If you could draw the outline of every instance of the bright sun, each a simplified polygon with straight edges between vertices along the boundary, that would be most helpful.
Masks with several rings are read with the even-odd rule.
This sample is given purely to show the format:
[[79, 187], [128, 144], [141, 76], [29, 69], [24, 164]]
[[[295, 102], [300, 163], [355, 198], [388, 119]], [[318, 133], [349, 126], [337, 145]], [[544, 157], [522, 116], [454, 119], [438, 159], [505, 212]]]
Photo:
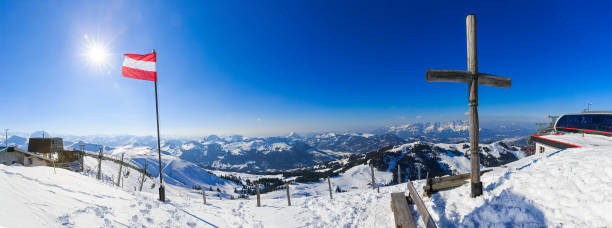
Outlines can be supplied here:
[[87, 50], [86, 55], [88, 59], [92, 64], [100, 66], [100, 65], [104, 65], [109, 54], [104, 45], [99, 44], [95, 43], [91, 43], [87, 48]]

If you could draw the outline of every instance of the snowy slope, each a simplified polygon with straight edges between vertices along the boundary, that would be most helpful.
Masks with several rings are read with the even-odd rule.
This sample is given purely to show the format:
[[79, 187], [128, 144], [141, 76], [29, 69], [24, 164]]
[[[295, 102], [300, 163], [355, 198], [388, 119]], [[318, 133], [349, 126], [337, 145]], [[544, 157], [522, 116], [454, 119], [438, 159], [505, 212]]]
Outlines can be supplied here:
[[[371, 172], [368, 165], [358, 165], [335, 177], [331, 177], [332, 189], [335, 193], [337, 186], [343, 191], [361, 191], [372, 188], [371, 183]], [[322, 180], [317, 182], [299, 183], [293, 183], [291, 186], [293, 197], [314, 196], [320, 196], [329, 197], [329, 187], [326, 180]], [[375, 169], [375, 180], [377, 184], [381, 186], [391, 182], [393, 178], [393, 174], [390, 172], [379, 171]], [[286, 192], [282, 191], [276, 191], [274, 192], [268, 193], [268, 197], [279, 198], [286, 198]]]
[[[228, 180], [222, 179], [191, 163], [170, 155], [162, 155], [162, 170], [164, 183], [180, 187], [190, 188], [196, 185], [207, 187], [219, 188], [227, 192], [231, 192], [238, 185]], [[151, 184], [158, 184], [159, 180], [156, 178], [159, 176], [158, 159], [157, 155], [144, 147], [123, 146], [110, 151], [106, 151], [105, 156], [115, 157], [119, 160], [122, 153], [125, 153], [124, 160], [129, 162], [139, 167], [144, 167], [145, 160], [148, 163], [147, 172], [153, 176], [155, 180], [148, 179], [143, 189], [145, 191], [156, 192], [157, 187], [150, 189]], [[135, 186], [138, 189], [140, 174], [138, 171], [123, 167], [123, 174], [125, 177], [125, 172], [129, 170], [130, 174], [124, 179], [124, 188], [133, 190]], [[119, 173], [119, 165], [110, 161], [102, 161], [102, 173], [110, 180], [116, 180]], [[90, 157], [85, 157], [85, 170], [89, 170], [89, 175], [96, 175], [98, 162], [96, 158]]]
[[61, 169], [54, 170], [50, 167], [29, 167], [0, 165], [0, 191], [2, 207], [0, 207], [0, 226], [11, 227], [109, 227], [117, 226], [122, 227], [150, 226], [155, 227], [206, 227], [209, 226], [171, 203], [159, 203], [155, 194], [143, 192], [127, 192], [108, 184], [80, 174]]
[[563, 151], [533, 156], [508, 164], [508, 168], [495, 168], [493, 172], [482, 175], [484, 192], [483, 196], [473, 200], [469, 200], [469, 185], [465, 185], [454, 190], [441, 192], [425, 200], [439, 226], [453, 226], [461, 224], [472, 227], [485, 225], [490, 226], [538, 226], [599, 227], [612, 226], [612, 217], [609, 213], [612, 209], [612, 155], [610, 147], [570, 149]]
[[[4, 205], [0, 209], [0, 225], [11, 227], [52, 227], [63, 226], [90, 227], [131, 226], [142, 225], [154, 227], [188, 227], [192, 225], [199, 227], [249, 227], [393, 227], [393, 216], [389, 205], [391, 192], [406, 191], [406, 185], [380, 186], [380, 194], [368, 187], [369, 171], [367, 166], [357, 166], [332, 179], [332, 188], [339, 186], [348, 192], [334, 193], [334, 199], [330, 201], [325, 181], [290, 185], [292, 197], [292, 206], [287, 206], [284, 189], [262, 195], [262, 207], [256, 207], [255, 198], [231, 200], [217, 198], [215, 193], [207, 193], [208, 205], [203, 205], [200, 192], [168, 185], [168, 203], [157, 203], [155, 194], [135, 192], [124, 186], [125, 190], [77, 173], [59, 169], [55, 175], [51, 167], [9, 167], [0, 165], [0, 193]], [[608, 215], [612, 208], [612, 155], [609, 147], [567, 149], [563, 151], [532, 156], [507, 164], [507, 168], [496, 168], [482, 176], [484, 195], [475, 199], [469, 198], [469, 185], [434, 194], [432, 198], [423, 199], [438, 227], [480, 227], [484, 226], [519, 227], [565, 226], [570, 227], [601, 227], [612, 226], [612, 217]], [[384, 183], [392, 174], [376, 170], [377, 182]], [[421, 192], [424, 181], [414, 181], [417, 190]]]
[[[483, 175], [484, 195], [473, 200], [469, 196], [469, 185], [434, 194], [432, 198], [424, 198], [425, 203], [439, 227], [455, 227], [459, 226], [474, 227], [558, 227], [562, 226], [573, 227], [603, 227], [612, 226], [612, 218], [609, 214], [612, 208], [612, 156], [609, 148], [593, 148], [571, 149], [559, 152], [528, 157], [509, 164], [507, 168], [496, 168], [491, 172]], [[295, 197], [291, 202], [296, 206], [288, 207], [281, 191], [264, 197], [263, 203], [269, 205], [263, 209], [267, 214], [258, 210], [252, 212], [260, 217], [263, 224], [272, 227], [297, 227], [301, 226], [328, 227], [344, 227], [348, 226], [367, 227], [393, 227], [393, 218], [389, 205], [391, 192], [406, 191], [406, 184], [385, 187], [381, 187], [380, 194], [368, 188], [364, 188], [343, 193], [334, 193], [334, 200], [330, 201], [325, 191], [319, 190], [320, 194], [309, 197]], [[304, 195], [299, 185], [291, 188], [296, 196]], [[417, 191], [422, 192], [423, 181], [414, 181]], [[414, 220], [423, 225], [416, 216]], [[332, 177], [334, 186], [336, 182]]]

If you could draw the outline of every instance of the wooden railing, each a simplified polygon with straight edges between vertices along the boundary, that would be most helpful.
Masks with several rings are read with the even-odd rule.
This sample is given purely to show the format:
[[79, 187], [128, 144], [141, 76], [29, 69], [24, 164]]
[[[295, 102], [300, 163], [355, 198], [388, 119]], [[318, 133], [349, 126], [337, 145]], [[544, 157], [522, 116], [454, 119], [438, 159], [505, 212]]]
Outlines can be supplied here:
[[[114, 158], [102, 155], [100, 159], [105, 160], [113, 162], [117, 164], [122, 164], [122, 165], [133, 169], [136, 170], [142, 174], [143, 172], [145, 173], [146, 176], [150, 178], [154, 177], [153, 176], [147, 172], [145, 172], [143, 170], [143, 168], [137, 166], [131, 163]], [[95, 158], [99, 158], [99, 154], [95, 153], [85, 152], [83, 152], [84, 156], [94, 157]]]
[[391, 207], [394, 214], [395, 223], [396, 227], [401, 228], [409, 228], [416, 227], [416, 224], [412, 216], [411, 208], [410, 204], [415, 204], [418, 212], [423, 222], [427, 228], [435, 228], [437, 227], [426, 207], [413, 185], [411, 181], [407, 181], [407, 186], [409, 194], [409, 197], [406, 197], [404, 192], [391, 193]]

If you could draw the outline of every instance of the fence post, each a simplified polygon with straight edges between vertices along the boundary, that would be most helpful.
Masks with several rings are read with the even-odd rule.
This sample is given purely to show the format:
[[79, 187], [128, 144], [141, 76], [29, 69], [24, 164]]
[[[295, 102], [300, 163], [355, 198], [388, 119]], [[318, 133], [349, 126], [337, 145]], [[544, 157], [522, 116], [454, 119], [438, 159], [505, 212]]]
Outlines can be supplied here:
[[333, 199], [332, 190], [331, 186], [330, 177], [327, 178], [328, 182], [330, 197], [330, 199], [334, 200]]
[[203, 202], [204, 205], [206, 205], [206, 200], [205, 189], [206, 188], [202, 187]]
[[84, 145], [81, 145], [81, 152], [79, 154], [79, 160], [81, 168], [81, 172], [82, 172], [86, 171], [84, 169]]
[[97, 179], [100, 180], [101, 178], [101, 164], [103, 149], [103, 147], [100, 147], [99, 151], [98, 160], [98, 168]]
[[260, 197], [260, 191], [259, 180], [255, 183], [256, 187], [257, 201], [257, 207], [260, 207], [261, 206]]
[[139, 191], [142, 191], [143, 184], [146, 178], [147, 166], [147, 160], [145, 159], [144, 167], [141, 180], [140, 182]]
[[122, 174], [121, 183], [121, 188], [123, 188], [124, 180], [126, 178], [124, 178], [127, 173], [128, 172], [124, 172], [124, 174]]
[[124, 153], [122, 153], [120, 165], [118, 177], [117, 186], [120, 187], [121, 178], [123, 162], [124, 157]]
[[371, 179], [372, 179], [371, 183], [372, 185], [372, 189], [375, 189], [375, 179], [374, 172], [374, 168], [372, 164], [370, 164], [371, 172]]
[[288, 206], [291, 206], [290, 193], [289, 186], [289, 182], [287, 182], [285, 183], [286, 189], [288, 204]]
[[398, 180], [398, 184], [401, 184], [401, 170], [400, 165], [398, 162], [397, 168], [398, 172], [397, 170]]

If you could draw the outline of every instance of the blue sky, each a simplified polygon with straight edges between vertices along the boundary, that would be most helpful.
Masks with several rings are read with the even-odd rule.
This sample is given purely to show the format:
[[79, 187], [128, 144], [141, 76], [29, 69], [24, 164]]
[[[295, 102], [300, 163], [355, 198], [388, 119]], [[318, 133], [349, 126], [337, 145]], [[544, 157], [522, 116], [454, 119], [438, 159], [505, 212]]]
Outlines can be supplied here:
[[[466, 69], [465, 16], [471, 13], [477, 14], [478, 24], [479, 71], [512, 77], [512, 89], [480, 87], [480, 116], [484, 120], [543, 121], [545, 115], [580, 111], [591, 101], [594, 109], [612, 109], [612, 7], [610, 1], [417, 1], [142, 1], [0, 1], [0, 86], [5, 92], [1, 104], [6, 107], [0, 116], [0, 127], [23, 131], [44, 130], [67, 134], [126, 134], [151, 135], [155, 133], [154, 93], [152, 82], [121, 77], [122, 53], [148, 53], [155, 48], [158, 53], [159, 100], [162, 135], [244, 134], [249, 135], [276, 135], [294, 131], [345, 130], [421, 121], [439, 121], [467, 119], [467, 85], [453, 83], [427, 83], [424, 76], [427, 69]], [[92, 42], [104, 43], [111, 54], [105, 66], [92, 66], [82, 54]]]

